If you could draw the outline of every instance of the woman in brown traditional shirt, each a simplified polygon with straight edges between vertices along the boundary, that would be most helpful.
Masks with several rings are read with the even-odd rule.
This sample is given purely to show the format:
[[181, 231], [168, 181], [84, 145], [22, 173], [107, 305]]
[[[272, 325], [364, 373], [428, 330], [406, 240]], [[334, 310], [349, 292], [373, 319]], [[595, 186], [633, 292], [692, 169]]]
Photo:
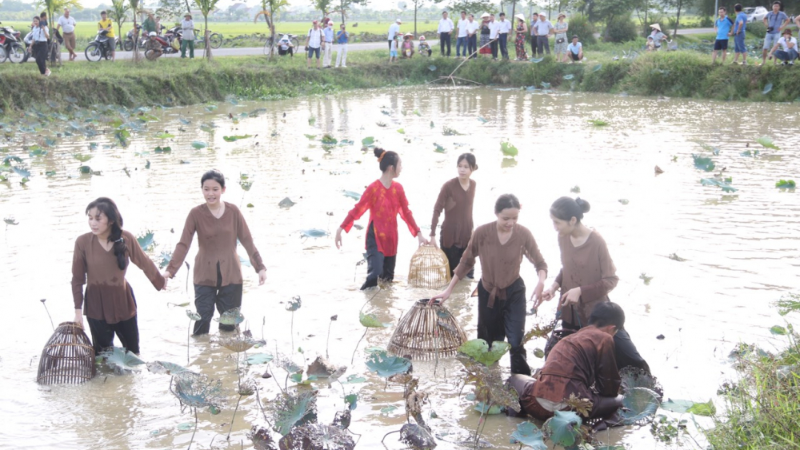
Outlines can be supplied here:
[[[252, 266], [259, 275], [259, 286], [266, 282], [266, 268], [255, 245], [243, 215], [235, 205], [222, 201], [221, 198], [225, 191], [225, 180], [223, 174], [215, 169], [205, 173], [201, 179], [201, 187], [206, 203], [193, 208], [187, 217], [183, 231], [164, 276], [172, 278], [182, 265], [190, 247], [195, 233], [197, 233], [199, 249], [195, 262], [193, 275], [195, 291], [195, 305], [202, 319], [195, 322], [194, 335], [208, 334], [215, 306], [221, 315], [228, 310], [241, 306], [243, 280], [240, 261], [237, 251], [237, 239], [246, 249]], [[219, 329], [223, 331], [233, 331], [236, 326], [220, 324]]]
[[[459, 156], [457, 161], [458, 177], [448, 181], [442, 187], [434, 207], [431, 225], [431, 242], [436, 246], [436, 230], [441, 212], [445, 210], [445, 215], [440, 236], [440, 245], [448, 260], [452, 276], [459, 263], [471, 236], [473, 228], [473, 205], [476, 186], [476, 182], [470, 179], [472, 172], [478, 169], [474, 154], [466, 153]], [[473, 271], [466, 276], [472, 278]]]
[[96, 354], [112, 346], [115, 332], [123, 347], [136, 354], [140, 353], [136, 303], [132, 288], [125, 279], [128, 265], [131, 261], [142, 270], [157, 290], [165, 289], [167, 283], [154, 264], [145, 254], [132, 234], [122, 229], [123, 220], [116, 205], [111, 199], [102, 197], [88, 204], [86, 211], [91, 232], [76, 239], [72, 268], [72, 287], [75, 310], [75, 322], [82, 327], [84, 310], [88, 322]]
[[[542, 299], [548, 301], [556, 296], [556, 292], [560, 289], [559, 313], [565, 330], [575, 331], [584, 327], [588, 324], [590, 314], [597, 304], [610, 301], [608, 294], [616, 287], [618, 280], [615, 267], [603, 238], [596, 230], [586, 227], [582, 222], [585, 213], [590, 211], [590, 203], [580, 198], [561, 197], [553, 203], [550, 213], [555, 229], [558, 233], [558, 241], [561, 252], [562, 269], [551, 288], [544, 292]], [[626, 331], [621, 328], [615, 337], [618, 367], [635, 366], [650, 372], [648, 365], [639, 354]], [[538, 307], [540, 301], [533, 307]]]
[[547, 274], [547, 266], [530, 231], [517, 223], [520, 209], [519, 201], [513, 194], [506, 194], [499, 197], [495, 206], [496, 221], [478, 227], [473, 233], [450, 284], [445, 291], [433, 297], [431, 303], [440, 298], [443, 303], [450, 296], [454, 287], [474, 266], [476, 257], [480, 257], [482, 276], [478, 286], [479, 307], [478, 312], [478, 337], [490, 344], [507, 339], [511, 347], [511, 373], [530, 375], [531, 371], [526, 361], [525, 349], [521, 342], [524, 334], [526, 310], [525, 283], [519, 275], [523, 255], [535, 265], [539, 279], [531, 298], [538, 299], [541, 295]]

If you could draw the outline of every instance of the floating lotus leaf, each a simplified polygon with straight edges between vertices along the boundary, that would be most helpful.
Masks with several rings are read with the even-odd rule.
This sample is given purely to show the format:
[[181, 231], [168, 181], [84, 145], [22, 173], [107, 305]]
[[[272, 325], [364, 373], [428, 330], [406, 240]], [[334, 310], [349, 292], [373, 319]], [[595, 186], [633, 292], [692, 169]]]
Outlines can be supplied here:
[[211, 380], [205, 375], [188, 372], [184, 372], [173, 377], [171, 383], [170, 390], [180, 401], [183, 405], [195, 408], [201, 408], [208, 407], [211, 409], [219, 409], [224, 401], [222, 394], [222, 386], [220, 380]]
[[247, 364], [252, 365], [266, 364], [273, 360], [273, 356], [269, 354], [259, 353], [260, 354], [255, 354], [248, 356], [247, 360]]
[[362, 146], [366, 147], [370, 147], [374, 145], [375, 140], [374, 137], [369, 136], [371, 137], [362, 138]]
[[208, 146], [207, 143], [200, 141], [193, 141], [191, 144], [192, 147], [196, 149], [202, 149], [207, 147]]
[[181, 366], [170, 362], [160, 361], [156, 361], [154, 362], [146, 363], [147, 370], [153, 373], [158, 374], [175, 375], [191, 371]]
[[84, 155], [79, 153], [72, 156], [80, 162], [86, 162], [92, 159], [94, 157], [91, 155]]
[[310, 392], [279, 394], [278, 398], [271, 403], [272, 416], [274, 424], [273, 429], [277, 432], [284, 436], [288, 435], [293, 428], [307, 423], [316, 421], [316, 393], [312, 391]]
[[510, 441], [511, 444], [521, 444], [532, 448], [535, 450], [547, 450], [547, 445], [543, 442], [544, 436], [542, 431], [531, 422], [524, 422], [519, 424], [514, 432], [512, 433]]
[[159, 139], [166, 139], [172, 138], [176, 137], [172, 134], [165, 132], [164, 132], [156, 135], [155, 137]]
[[645, 273], [642, 273], [639, 278], [639, 279], [643, 280], [643, 281], [645, 285], [649, 285], [653, 277], [649, 276]]
[[147, 251], [155, 246], [154, 235], [153, 231], [147, 231], [146, 233], [137, 237], [137, 241], [142, 249], [145, 251]]
[[777, 182], [776, 183], [776, 187], [782, 189], [795, 189], [796, 187], [796, 182], [793, 180], [782, 180], [782, 179]]
[[357, 201], [360, 200], [361, 196], [362, 195], [358, 193], [353, 191], [342, 190], [343, 194], [347, 197], [353, 199]]
[[490, 415], [496, 415], [502, 413], [502, 406], [493, 404], [487, 411], [487, 404], [483, 402], [478, 402], [473, 409], [478, 412], [483, 414]]
[[124, 130], [119, 130], [115, 132], [115, 137], [119, 143], [122, 147], [126, 147], [129, 145], [129, 141], [130, 133], [129, 131], [122, 129]]
[[202, 319], [202, 318], [198, 313], [190, 310], [186, 310], [186, 315], [191, 319], [189, 320], [198, 321]]
[[285, 198], [279, 202], [278, 206], [281, 208], [285, 208], [286, 209], [290, 208], [296, 204], [296, 203], [291, 200], [291, 199], [287, 197]]
[[296, 296], [287, 302], [286, 309], [288, 311], [295, 311], [299, 309], [301, 307], [302, 303], [301, 297], [297, 296]]
[[92, 174], [93, 172], [90, 166], [84, 165], [83, 165], [79, 167], [79, 172], [82, 174]]
[[707, 401], [709, 402], [703, 403], [695, 403], [692, 407], [688, 408], [686, 412], [701, 416], [712, 416], [716, 414], [716, 409], [714, 404], [712, 400]]
[[312, 228], [310, 229], [305, 229], [300, 231], [301, 237], [306, 238], [318, 238], [327, 236], [330, 234], [326, 231], [321, 229]]
[[695, 167], [699, 169], [703, 170], [707, 172], [713, 171], [715, 167], [715, 163], [709, 158], [701, 155], [692, 155]]
[[787, 329], [781, 326], [777, 325], [770, 327], [770, 333], [774, 335], [787, 335], [788, 333]]
[[391, 326], [391, 323], [383, 323], [379, 321], [375, 315], [371, 314], [365, 314], [361, 311], [359, 314], [359, 320], [362, 325], [367, 328], [383, 328]]
[[458, 351], [470, 357], [476, 361], [486, 366], [490, 366], [500, 360], [504, 354], [510, 350], [510, 344], [496, 340], [492, 345], [491, 351], [485, 340], [481, 339], [475, 339], [466, 342], [459, 347]]
[[381, 377], [386, 378], [399, 373], [406, 373], [411, 367], [411, 361], [405, 358], [392, 355], [388, 355], [385, 351], [379, 351], [371, 354], [368, 358], [366, 364], [370, 371], [375, 372]]
[[442, 146], [436, 143], [434, 143], [435, 150], [434, 151], [438, 153], [446, 153], [446, 149]]
[[779, 147], [774, 144], [772, 138], [768, 136], [762, 136], [757, 139], [756, 142], [766, 148], [770, 148], [772, 149], [779, 150]]
[[343, 429], [339, 427], [313, 423], [300, 426], [294, 428], [279, 441], [279, 446], [280, 450], [353, 450], [356, 444], [352, 437]]
[[102, 352], [101, 356], [105, 357], [108, 365], [116, 370], [123, 371], [130, 371], [136, 369], [140, 365], [145, 364], [146, 363], [134, 354], [134, 353], [126, 351], [126, 349], [117, 347], [113, 347], [113, 349], [108, 351]]
[[723, 179], [711, 178], [700, 179], [701, 185], [706, 186], [716, 186], [721, 188], [725, 192], [735, 192], [739, 190], [730, 184], [730, 178]]
[[502, 142], [501, 145], [501, 152], [506, 156], [513, 157], [515, 157], [519, 154], [518, 150], [515, 146], [508, 142]]
[[590, 119], [592, 120], [588, 120], [588, 123], [596, 127], [602, 127], [607, 126], [610, 124], [606, 121], [601, 119]]
[[341, 382], [343, 384], [355, 384], [362, 383], [366, 382], [366, 378], [360, 376], [355, 374], [352, 374], [348, 376], [346, 380]]
[[405, 134], [405, 132], [403, 128], [401, 128], [396, 131], [400, 134]]
[[487, 123], [488, 121], [488, 120], [481, 116], [479, 116], [478, 119], [479, 122], [483, 123]]
[[550, 439], [555, 444], [565, 447], [570, 447], [580, 443], [581, 437], [580, 428], [582, 424], [582, 420], [575, 412], [569, 411], [556, 411], [553, 417], [549, 419], [544, 423], [543, 428], [546, 437]]
[[691, 401], [678, 399], [678, 400], [669, 399], [666, 401], [661, 403], [660, 407], [665, 410], [681, 414], [686, 412], [696, 404]]
[[219, 339], [218, 341], [219, 345], [234, 352], [243, 352], [259, 344], [264, 345], [266, 341], [260, 340], [256, 340], [250, 337], [247, 337], [243, 335], [237, 335], [235, 336], [227, 336]]
[[429, 450], [435, 448], [437, 444], [434, 438], [427, 429], [417, 424], [406, 423], [402, 426], [400, 432], [400, 441], [408, 445], [417, 450]]
[[215, 319], [217, 321], [221, 324], [226, 325], [236, 325], [244, 321], [244, 317], [241, 313], [240, 308], [236, 307], [228, 310], [221, 314], [219, 318]]
[[303, 370], [303, 368], [295, 363], [292, 359], [283, 355], [279, 354], [276, 361], [276, 364], [288, 373], [293, 374], [299, 372]]
[[154, 149], [154, 153], [158, 154], [171, 153], [172, 148], [168, 146], [162, 147], [159, 146]]
[[238, 140], [246, 139], [251, 137], [251, 135], [235, 135], [233, 136], [223, 136], [223, 139], [227, 142], [234, 142]]

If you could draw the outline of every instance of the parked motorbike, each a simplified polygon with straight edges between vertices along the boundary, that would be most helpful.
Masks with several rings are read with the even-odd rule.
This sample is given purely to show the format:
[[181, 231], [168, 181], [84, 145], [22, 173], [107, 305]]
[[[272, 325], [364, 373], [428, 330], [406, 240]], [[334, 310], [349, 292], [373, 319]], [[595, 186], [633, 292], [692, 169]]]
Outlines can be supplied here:
[[[163, 54], [169, 54], [176, 53], [180, 50], [174, 46], [176, 41], [166, 35], [170, 34], [168, 32], [163, 36], [153, 35], [149, 36], [160, 48], [160, 53]], [[145, 57], [149, 60], [157, 59], [156, 58], [162, 55], [156, 55], [156, 51], [149, 47], [153, 44], [145, 44]]]
[[[125, 40], [120, 43], [121, 50], [128, 51], [132, 51], [134, 48], [134, 31], [132, 28], [127, 34]], [[140, 48], [142, 48], [147, 39], [143, 39], [145, 40], [140, 41]], [[136, 26], [136, 30], [141, 31], [142, 26], [138, 24]]]
[[86, 60], [93, 62], [98, 62], [101, 58], [110, 59], [112, 51], [116, 43], [115, 38], [109, 38], [107, 35], [108, 31], [104, 30], [98, 32], [95, 38], [87, 47], [85, 51]]
[[21, 63], [25, 57], [26, 52], [24, 47], [20, 44], [21, 38], [21, 33], [15, 30], [10, 26], [0, 26], [0, 47], [3, 51], [0, 51], [0, 62], [4, 62], [7, 58], [13, 63]]

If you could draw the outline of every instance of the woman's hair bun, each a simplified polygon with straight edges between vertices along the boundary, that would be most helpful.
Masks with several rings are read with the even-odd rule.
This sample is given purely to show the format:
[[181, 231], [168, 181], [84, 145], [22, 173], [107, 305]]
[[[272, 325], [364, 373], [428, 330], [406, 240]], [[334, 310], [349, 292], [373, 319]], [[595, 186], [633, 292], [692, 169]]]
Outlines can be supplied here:
[[591, 207], [589, 202], [579, 197], [578, 197], [574, 200], [581, 209], [583, 213], [587, 213], [589, 212]]
[[385, 150], [381, 148], [377, 147], [375, 147], [373, 151], [376, 158], [380, 158], [380, 157], [383, 153]]

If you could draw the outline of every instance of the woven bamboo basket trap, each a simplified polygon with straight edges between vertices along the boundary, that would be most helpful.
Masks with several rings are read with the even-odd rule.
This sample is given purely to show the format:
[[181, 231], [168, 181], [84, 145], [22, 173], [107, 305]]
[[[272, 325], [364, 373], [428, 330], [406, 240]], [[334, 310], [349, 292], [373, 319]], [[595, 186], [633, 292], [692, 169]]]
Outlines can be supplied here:
[[408, 278], [409, 286], [420, 288], [440, 288], [448, 284], [451, 279], [449, 264], [448, 259], [444, 252], [434, 246], [423, 245], [414, 254], [411, 259]]
[[37, 382], [41, 384], [78, 384], [88, 381], [96, 375], [95, 354], [92, 344], [82, 328], [73, 322], [62, 322], [50, 338], [42, 351], [37, 376]]
[[402, 317], [391, 338], [388, 350], [392, 353], [399, 355], [409, 355], [416, 360], [429, 360], [441, 357], [451, 357], [456, 355], [460, 346], [466, 341], [466, 335], [457, 322], [455, 318], [445, 307], [436, 305], [428, 306], [429, 299], [424, 299], [416, 302], [409, 312]]

